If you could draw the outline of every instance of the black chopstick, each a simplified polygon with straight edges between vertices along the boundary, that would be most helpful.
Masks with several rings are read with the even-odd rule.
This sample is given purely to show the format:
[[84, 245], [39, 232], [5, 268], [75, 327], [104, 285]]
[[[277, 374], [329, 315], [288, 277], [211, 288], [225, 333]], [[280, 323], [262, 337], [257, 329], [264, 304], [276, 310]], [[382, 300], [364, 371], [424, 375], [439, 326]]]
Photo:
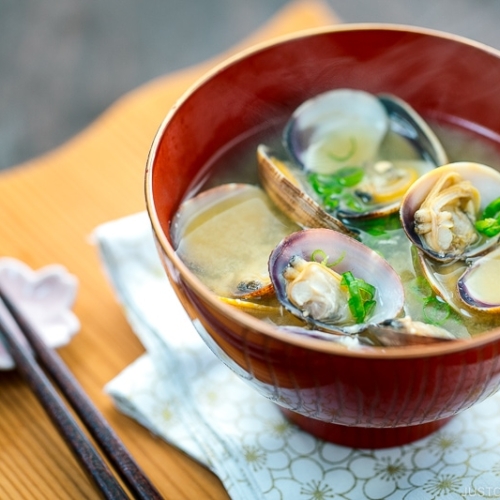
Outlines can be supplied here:
[[[162, 499], [161, 495], [150, 482], [113, 430], [91, 401], [57, 353], [46, 345], [37, 334], [35, 329], [0, 287], [0, 298], [4, 305], [4, 315], [0, 310], [0, 331], [15, 362], [17, 368], [26, 380], [82, 465], [90, 475], [105, 498], [114, 499], [128, 498], [126, 493], [67, 408], [41, 367], [48, 373], [74, 410], [135, 499], [147, 500]], [[36, 355], [38, 362], [29, 348], [21, 341], [23, 337]]]

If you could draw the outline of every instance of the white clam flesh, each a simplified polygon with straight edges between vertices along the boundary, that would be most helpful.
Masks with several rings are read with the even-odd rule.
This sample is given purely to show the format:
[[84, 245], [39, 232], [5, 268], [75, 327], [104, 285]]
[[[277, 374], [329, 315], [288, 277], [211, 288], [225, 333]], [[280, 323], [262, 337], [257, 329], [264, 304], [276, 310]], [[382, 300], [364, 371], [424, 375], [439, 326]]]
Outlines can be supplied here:
[[286, 294], [291, 303], [302, 311], [304, 317], [309, 318], [315, 322], [329, 322], [333, 324], [346, 324], [354, 320], [348, 306], [348, 293], [341, 285], [342, 276], [328, 267], [318, 262], [307, 261], [296, 254], [291, 260], [283, 272], [283, 276], [287, 283], [286, 288]]
[[479, 237], [474, 225], [480, 204], [480, 194], [470, 181], [464, 179], [455, 172], [450, 172], [441, 176], [429, 193], [420, 207], [414, 214], [415, 230], [422, 240], [425, 246], [438, 255], [443, 256], [447, 255], [451, 256], [462, 255], [464, 251], [477, 241]]

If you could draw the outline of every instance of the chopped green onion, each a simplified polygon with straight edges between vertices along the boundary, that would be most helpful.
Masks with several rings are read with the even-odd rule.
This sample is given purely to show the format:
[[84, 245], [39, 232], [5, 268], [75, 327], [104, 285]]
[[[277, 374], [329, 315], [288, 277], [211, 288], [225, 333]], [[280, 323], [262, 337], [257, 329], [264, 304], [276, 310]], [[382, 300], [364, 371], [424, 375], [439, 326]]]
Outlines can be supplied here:
[[441, 300], [434, 296], [430, 296], [432, 297], [427, 297], [424, 301], [423, 309], [423, 313], [426, 320], [430, 323], [436, 325], [441, 325], [447, 320], [450, 315], [451, 310], [449, 305], [445, 302]]
[[500, 220], [493, 218], [487, 218], [476, 221], [475, 226], [478, 231], [488, 237], [493, 237], [500, 233]]
[[498, 197], [489, 204], [486, 207], [483, 212], [482, 218], [486, 219], [487, 218], [497, 218], [500, 214], [500, 197]]
[[339, 198], [331, 196], [323, 200], [323, 205], [326, 211], [331, 213], [338, 209], [340, 202]]
[[342, 200], [347, 207], [353, 211], [358, 212], [362, 212], [364, 208], [358, 197], [352, 194], [348, 193], [346, 193], [342, 198]]
[[352, 272], [348, 271], [342, 274], [341, 286], [347, 286], [349, 296], [348, 301], [349, 308], [357, 323], [362, 323], [375, 307], [376, 303], [374, 299], [376, 291], [375, 287], [372, 285], [359, 278], [355, 278], [352, 273]]
[[352, 187], [358, 184], [363, 178], [365, 173], [362, 167], [351, 166], [342, 168], [331, 174], [326, 174], [310, 173], [308, 176], [308, 180], [316, 193], [321, 194], [341, 194], [343, 187]]
[[335, 174], [338, 180], [339, 184], [346, 187], [352, 187], [358, 184], [362, 180], [364, 176], [364, 172], [363, 168], [359, 167], [352, 166], [350, 167], [345, 167], [338, 170]]
[[366, 231], [372, 236], [377, 237], [386, 236], [387, 234], [386, 230], [384, 229], [382, 225], [375, 225]]
[[364, 220], [357, 223], [357, 227], [361, 230], [371, 235], [376, 237], [381, 236], [387, 236], [388, 232], [397, 230], [401, 229], [401, 223], [399, 213], [395, 213], [384, 217], [379, 217], [371, 219]]
[[342, 280], [341, 284], [344, 285], [348, 286], [352, 284], [355, 280], [354, 276], [353, 276], [352, 272], [348, 271], [342, 274]]
[[345, 251], [341, 254], [339, 258], [332, 263], [328, 263], [329, 256], [322, 249], [318, 249], [314, 251], [313, 251], [310, 258], [311, 261], [318, 262], [318, 256], [321, 260], [322, 259], [319, 263], [327, 267], [333, 267], [337, 265], [344, 259], [345, 255]]
[[315, 192], [319, 195], [323, 196], [323, 195], [327, 196], [331, 194], [338, 194], [342, 191], [342, 187], [339, 182], [335, 175], [331, 175], [312, 173], [308, 175], [308, 181]]
[[[347, 271], [342, 274], [341, 285], [347, 287], [348, 295], [348, 304], [351, 312], [357, 323], [363, 322], [366, 317], [370, 315], [376, 304], [374, 297], [376, 293], [376, 288], [372, 285], [360, 278], [355, 278], [351, 271]], [[329, 257], [323, 249], [315, 249], [311, 255], [310, 260], [319, 263], [328, 267], [333, 267], [340, 263], [345, 258], [345, 251], [334, 263], [328, 263]]]
[[492, 237], [498, 235], [500, 232], [500, 196], [486, 206], [481, 217], [476, 221], [475, 226], [478, 232], [483, 234], [488, 237]]
[[364, 305], [359, 295], [352, 295], [348, 300], [348, 305], [350, 309], [351, 313], [354, 317], [357, 323], [362, 323], [365, 316], [365, 312]]
[[376, 301], [372, 299], [373, 300], [368, 300], [364, 303], [365, 311], [365, 317], [369, 317], [371, 314], [376, 305]]
[[432, 291], [432, 290], [426, 278], [422, 276], [417, 276], [414, 280], [411, 285], [411, 289], [417, 294], [421, 297], [428, 298]]
[[310, 173], [308, 176], [308, 181], [313, 190], [318, 196], [322, 205], [326, 211], [332, 213], [336, 211], [342, 202], [352, 210], [357, 211], [361, 211], [363, 207], [358, 198], [352, 194], [343, 190], [350, 188], [359, 184], [365, 175], [364, 168], [357, 166], [350, 166], [341, 168], [332, 174], [326, 174]]
[[361, 293], [364, 294], [370, 298], [372, 298], [375, 294], [376, 290], [374, 286], [370, 284], [365, 282], [364, 280], [358, 279], [359, 287]]
[[326, 265], [327, 262], [329, 257], [328, 256], [322, 249], [316, 249], [311, 255], [311, 261], [316, 262], [318, 262], [318, 255], [321, 260], [320, 263], [324, 265]]

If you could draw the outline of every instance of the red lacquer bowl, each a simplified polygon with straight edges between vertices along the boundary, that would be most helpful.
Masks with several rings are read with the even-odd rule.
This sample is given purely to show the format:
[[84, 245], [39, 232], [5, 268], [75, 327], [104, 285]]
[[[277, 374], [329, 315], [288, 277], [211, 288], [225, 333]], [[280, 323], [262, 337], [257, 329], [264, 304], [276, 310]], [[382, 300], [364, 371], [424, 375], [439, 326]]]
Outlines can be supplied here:
[[304, 32], [244, 52], [216, 68], [190, 89], [169, 113], [155, 137], [147, 164], [146, 181], [146, 201], [159, 252], [170, 280], [189, 315], [200, 321], [206, 330], [205, 340], [222, 361], [265, 397], [277, 403], [291, 420], [316, 436], [341, 444], [359, 447], [379, 447], [399, 445], [422, 437], [444, 425], [450, 418], [497, 391], [500, 385], [500, 328], [464, 342], [363, 351], [349, 350], [326, 341], [290, 335], [219, 301], [186, 267], [176, 254], [169, 234], [171, 221], [181, 201], [202, 168], [225, 146], [269, 120], [284, 121], [301, 102], [323, 91], [343, 87], [361, 89], [374, 93], [393, 93], [410, 103], [423, 117], [455, 125], [483, 137], [500, 150], [500, 96], [497, 91], [500, 78], [500, 52], [458, 37], [416, 28], [380, 25], [348, 25]]

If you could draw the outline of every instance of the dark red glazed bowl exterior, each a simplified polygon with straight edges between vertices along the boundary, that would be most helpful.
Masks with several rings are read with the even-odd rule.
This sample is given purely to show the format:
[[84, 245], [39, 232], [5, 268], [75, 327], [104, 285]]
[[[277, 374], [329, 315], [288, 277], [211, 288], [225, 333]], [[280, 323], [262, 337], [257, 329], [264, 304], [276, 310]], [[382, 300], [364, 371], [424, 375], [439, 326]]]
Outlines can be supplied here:
[[146, 201], [159, 252], [170, 280], [187, 311], [193, 319], [198, 318], [206, 330], [205, 340], [220, 359], [263, 395], [278, 404], [292, 421], [319, 437], [350, 446], [379, 447], [398, 445], [417, 439], [442, 426], [449, 418], [495, 392], [500, 386], [500, 329], [488, 332], [470, 340], [429, 346], [356, 351], [320, 340], [293, 336], [219, 301], [186, 267], [175, 254], [169, 233], [171, 220], [192, 182], [209, 160], [228, 144], [269, 120], [284, 119], [304, 100], [326, 90], [343, 87], [363, 89], [373, 93], [393, 93], [409, 102], [423, 117], [453, 124], [485, 137], [500, 149], [500, 96], [497, 91], [500, 80], [500, 53], [485, 46], [453, 36], [416, 28], [382, 25], [347, 25], [299, 33], [242, 53], [216, 68], [187, 92], [165, 119], [153, 142], [146, 171]]

